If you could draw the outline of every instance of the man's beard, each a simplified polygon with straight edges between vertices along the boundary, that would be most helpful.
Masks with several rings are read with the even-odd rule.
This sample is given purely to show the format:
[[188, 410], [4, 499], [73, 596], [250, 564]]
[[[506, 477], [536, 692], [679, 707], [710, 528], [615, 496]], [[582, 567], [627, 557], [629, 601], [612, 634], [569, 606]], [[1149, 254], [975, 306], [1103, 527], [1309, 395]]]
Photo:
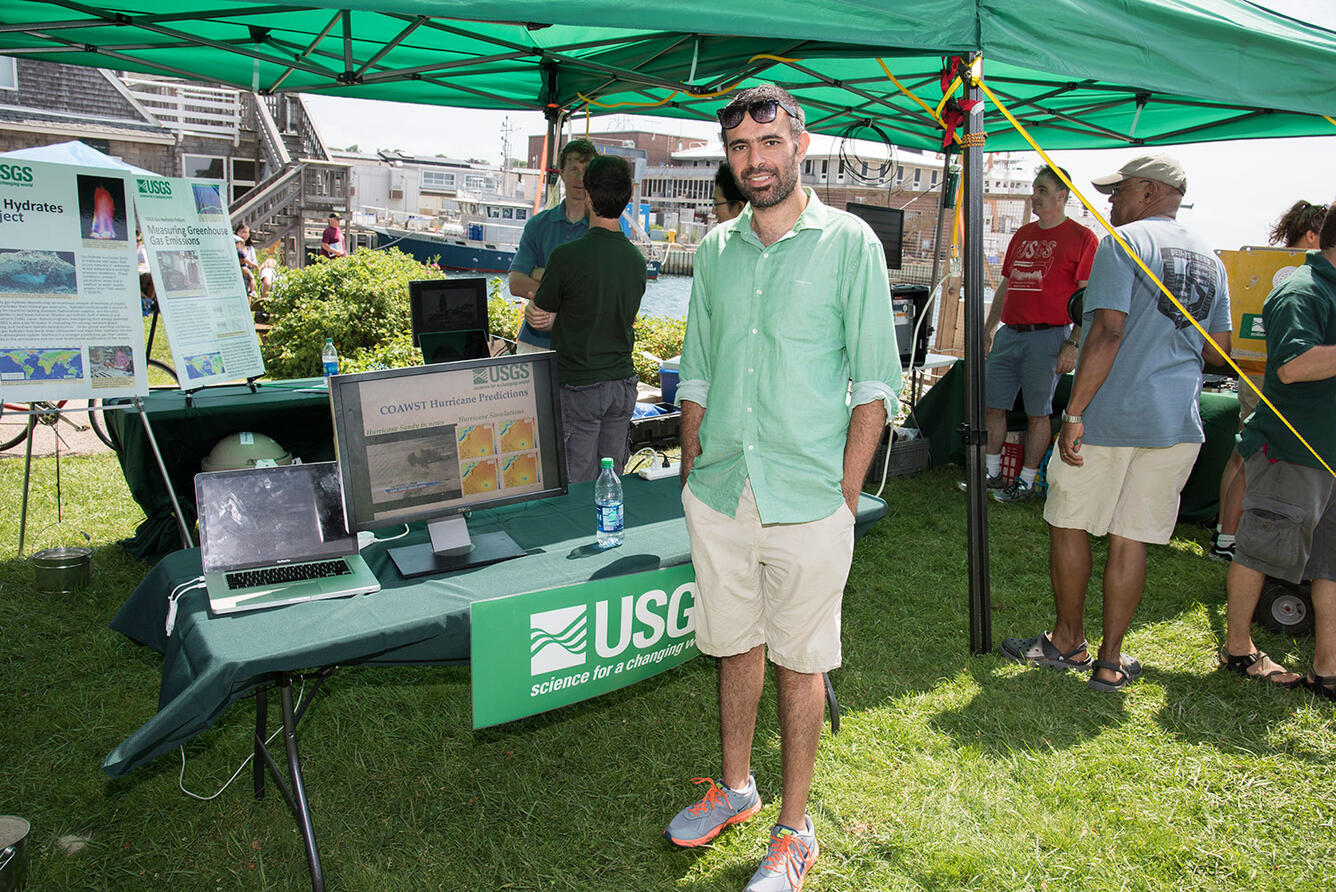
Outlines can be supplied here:
[[[740, 190], [754, 208], [764, 209], [778, 205], [788, 198], [797, 186], [799, 178], [799, 167], [796, 153], [791, 163], [782, 168], [773, 168], [766, 166], [753, 166], [743, 172], [737, 183]], [[761, 191], [755, 190], [749, 186], [747, 178], [757, 172], [773, 173], [775, 177], [774, 184]]]

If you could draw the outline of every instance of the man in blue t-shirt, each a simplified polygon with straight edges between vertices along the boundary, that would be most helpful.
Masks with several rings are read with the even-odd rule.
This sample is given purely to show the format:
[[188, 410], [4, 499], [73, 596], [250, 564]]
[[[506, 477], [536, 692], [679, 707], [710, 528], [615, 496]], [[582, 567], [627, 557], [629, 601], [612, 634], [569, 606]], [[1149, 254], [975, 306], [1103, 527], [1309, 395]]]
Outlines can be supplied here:
[[[566, 197], [562, 201], [532, 217], [526, 225], [510, 268], [509, 286], [512, 296], [532, 301], [553, 248], [584, 236], [589, 230], [587, 199], [583, 179], [589, 161], [597, 155], [597, 148], [588, 140], [573, 140], [564, 146], [558, 155], [558, 166]], [[526, 320], [521, 326], [518, 336], [520, 353], [551, 349], [552, 313], [542, 317], [548, 330], [537, 330]]]
[[[1077, 369], [1055, 454], [1048, 466], [1050, 490], [1044, 513], [1050, 528], [1050, 563], [1058, 618], [1052, 631], [1027, 639], [1003, 640], [1002, 654], [1019, 661], [1062, 668], [1093, 669], [1088, 686], [1097, 691], [1118, 691], [1142, 671], [1139, 662], [1122, 652], [1123, 639], [1143, 592], [1147, 543], [1167, 544], [1176, 523], [1179, 497], [1204, 439], [1198, 404], [1203, 364], [1223, 365], [1230, 348], [1231, 326], [1226, 272], [1209, 245], [1175, 220], [1186, 190], [1186, 176], [1180, 163], [1169, 155], [1144, 155], [1127, 162], [1118, 172], [1093, 180], [1096, 189], [1111, 197], [1110, 220], [1132, 252], [1211, 337], [1205, 338], [1179, 308], [1110, 235], [1100, 240], [1084, 300], [1083, 333]], [[1090, 657], [1084, 633], [1084, 603], [1092, 568], [1090, 535], [1110, 537], [1103, 586], [1103, 635], [1097, 660]]]

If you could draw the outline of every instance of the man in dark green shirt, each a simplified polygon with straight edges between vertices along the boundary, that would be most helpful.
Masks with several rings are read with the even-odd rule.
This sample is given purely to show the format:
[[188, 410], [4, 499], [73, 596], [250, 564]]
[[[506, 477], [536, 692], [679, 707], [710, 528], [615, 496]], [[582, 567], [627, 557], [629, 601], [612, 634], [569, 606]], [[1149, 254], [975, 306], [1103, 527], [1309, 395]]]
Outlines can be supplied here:
[[590, 205], [589, 233], [553, 250], [536, 295], [525, 313], [530, 325], [540, 329], [552, 312], [553, 348], [558, 355], [563, 433], [569, 480], [574, 483], [597, 478], [602, 456], [611, 457], [619, 471], [627, 462], [629, 425], [635, 406], [637, 380], [632, 361], [633, 325], [645, 289], [646, 269], [644, 257], [620, 231], [619, 219], [631, 197], [632, 179], [628, 162], [616, 156], [599, 156], [590, 161], [583, 180]]
[[[1220, 667], [1286, 688], [1302, 683], [1320, 695], [1336, 700], [1336, 313], [1336, 213], [1328, 213], [1319, 235], [1319, 250], [1308, 252], [1306, 262], [1267, 297], [1262, 311], [1267, 343], [1267, 362], [1263, 390], [1265, 398], [1239, 435], [1239, 449], [1248, 483], [1234, 557], [1229, 571], [1226, 640], [1218, 656]], [[1310, 674], [1305, 678], [1286, 670], [1254, 646], [1251, 635], [1251, 621], [1267, 574], [1293, 583], [1311, 579], [1315, 626], [1315, 649]]]

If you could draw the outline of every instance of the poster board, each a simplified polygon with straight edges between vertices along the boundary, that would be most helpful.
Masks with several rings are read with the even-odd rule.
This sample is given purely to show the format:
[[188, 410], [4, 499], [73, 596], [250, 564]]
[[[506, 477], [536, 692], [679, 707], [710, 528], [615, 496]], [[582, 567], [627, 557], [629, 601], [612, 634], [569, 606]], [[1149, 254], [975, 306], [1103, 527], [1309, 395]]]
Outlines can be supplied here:
[[148, 393], [134, 231], [130, 174], [126, 171], [33, 161], [0, 159], [0, 394], [6, 402], [136, 396]]
[[233, 233], [220, 183], [151, 176], [135, 176], [135, 203], [160, 310], [182, 390], [263, 376], [264, 366], [237, 255]]
[[1263, 304], [1267, 296], [1305, 262], [1306, 251], [1299, 249], [1246, 246], [1237, 251], [1224, 250], [1216, 252], [1226, 267], [1230, 297], [1233, 334], [1231, 356], [1243, 371], [1253, 374], [1264, 373], [1267, 351], [1262, 315]]

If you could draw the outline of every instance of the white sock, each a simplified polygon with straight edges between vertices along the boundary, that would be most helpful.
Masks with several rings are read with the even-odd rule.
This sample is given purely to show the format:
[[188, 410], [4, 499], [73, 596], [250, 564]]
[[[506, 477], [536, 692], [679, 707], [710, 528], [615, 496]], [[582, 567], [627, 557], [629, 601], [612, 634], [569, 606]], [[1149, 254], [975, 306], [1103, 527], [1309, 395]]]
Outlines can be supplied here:
[[1219, 534], [1222, 532], [1222, 525], [1221, 523], [1217, 523], [1215, 530], [1216, 533]]
[[733, 788], [723, 783], [724, 787], [733, 792], [744, 794], [753, 788], [754, 784], [753, 780], [749, 775], [748, 782], [741, 788]]
[[1234, 534], [1226, 534], [1217, 532], [1216, 537], [1216, 545], [1223, 547], [1227, 547], [1235, 544], [1236, 538]]
[[986, 472], [988, 477], [995, 477], [1001, 475], [1001, 454], [993, 454], [985, 453], [986, 465]]
[[1034, 468], [1022, 467], [1019, 476], [1022, 482], [1028, 487], [1032, 486], [1038, 474], [1038, 468]]

